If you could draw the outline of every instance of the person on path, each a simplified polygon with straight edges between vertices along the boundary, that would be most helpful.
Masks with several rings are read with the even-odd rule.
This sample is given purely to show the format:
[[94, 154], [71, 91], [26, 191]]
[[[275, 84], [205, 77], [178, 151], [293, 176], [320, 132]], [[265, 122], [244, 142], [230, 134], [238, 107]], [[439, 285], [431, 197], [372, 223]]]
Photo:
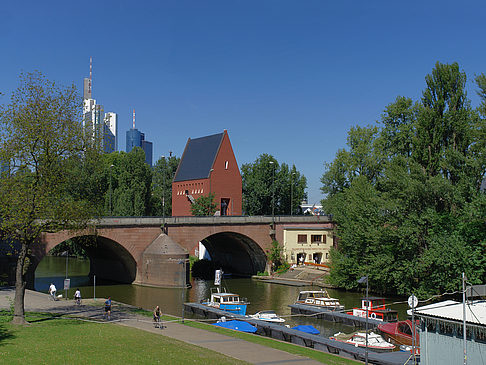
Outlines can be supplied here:
[[56, 292], [57, 290], [54, 284], [52, 283], [51, 283], [48, 291], [51, 296], [51, 297], [53, 300], [57, 300], [56, 297]]
[[105, 319], [106, 317], [109, 321], [111, 318], [111, 308], [112, 304], [111, 297], [107, 297], [109, 298], [105, 301], [105, 309], [104, 307], [105, 313]]
[[154, 324], [157, 329], [157, 327], [161, 328], [160, 321], [161, 315], [161, 311], [159, 306], [157, 305], [154, 310], [153, 313]]
[[81, 293], [79, 289], [80, 288], [77, 288], [75, 293], [74, 296], [74, 300], [76, 304], [80, 305], [81, 303]]

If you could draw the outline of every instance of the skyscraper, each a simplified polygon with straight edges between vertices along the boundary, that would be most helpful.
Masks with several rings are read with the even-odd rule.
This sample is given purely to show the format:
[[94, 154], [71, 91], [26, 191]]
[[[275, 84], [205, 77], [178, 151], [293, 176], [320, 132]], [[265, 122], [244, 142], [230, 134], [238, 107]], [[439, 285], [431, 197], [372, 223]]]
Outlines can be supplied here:
[[112, 112], [107, 112], [106, 114], [105, 112], [105, 117], [104, 121], [106, 126], [108, 127], [108, 131], [112, 140], [111, 142], [110, 140], [114, 152], [118, 150], [118, 116], [116, 113]]
[[89, 78], [84, 78], [83, 97], [83, 126], [87, 132], [91, 134], [93, 139], [99, 141], [104, 152], [108, 154], [117, 150], [117, 117], [116, 113], [110, 112], [106, 113], [103, 118], [104, 109], [102, 105], [96, 103], [96, 100], [92, 98], [92, 59], [90, 56], [90, 74]]
[[135, 110], [133, 110], [133, 119], [132, 128], [126, 132], [126, 153], [130, 152], [134, 147], [139, 147], [143, 149], [145, 153], [145, 159], [146, 163], [152, 166], [153, 146], [152, 142], [146, 141], [144, 133], [140, 132], [139, 130], [135, 128]]

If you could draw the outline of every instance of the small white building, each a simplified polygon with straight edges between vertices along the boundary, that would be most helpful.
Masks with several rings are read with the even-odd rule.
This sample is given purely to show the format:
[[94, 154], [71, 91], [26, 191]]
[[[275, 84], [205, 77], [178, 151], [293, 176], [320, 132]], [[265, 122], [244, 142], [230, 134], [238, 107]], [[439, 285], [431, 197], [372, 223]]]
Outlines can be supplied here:
[[[463, 348], [464, 343], [463, 336], [463, 303], [450, 300], [432, 304], [416, 308], [415, 314], [420, 320], [420, 363], [424, 365], [434, 365], [463, 364], [464, 353]], [[481, 300], [477, 301], [468, 301], [466, 304], [467, 364], [486, 364], [486, 301]], [[412, 314], [411, 310], [408, 310], [408, 315]]]
[[300, 227], [284, 227], [283, 236], [283, 254], [288, 263], [293, 264], [301, 264], [305, 263], [324, 264], [329, 261], [329, 253], [334, 244], [334, 237], [332, 228]]

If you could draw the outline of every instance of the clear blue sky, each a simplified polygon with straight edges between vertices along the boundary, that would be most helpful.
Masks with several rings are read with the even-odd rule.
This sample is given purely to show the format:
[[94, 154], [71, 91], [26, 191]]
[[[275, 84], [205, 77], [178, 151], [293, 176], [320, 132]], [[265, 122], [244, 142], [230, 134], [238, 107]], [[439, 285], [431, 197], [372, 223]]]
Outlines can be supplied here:
[[[108, 110], [119, 114], [119, 149], [125, 150], [125, 133], [131, 127], [132, 109], [136, 110], [138, 127], [154, 145], [154, 161], [171, 151], [180, 157], [188, 137], [195, 138], [227, 130], [239, 164], [252, 162], [262, 153], [272, 154], [281, 163], [294, 164], [308, 179], [309, 203], [318, 203], [322, 197], [320, 178], [324, 171], [323, 163], [332, 161], [338, 149], [346, 147], [347, 132], [351, 126], [373, 124], [380, 119], [383, 109], [400, 94], [418, 100], [425, 85], [424, 78], [432, 69], [436, 61], [447, 63], [457, 61], [469, 77], [468, 90], [474, 106], [478, 103], [472, 79], [475, 74], [486, 73], [486, 1], [307, 1], [303, 0], [187, 1], [20, 1], [2, 1], [0, 28], [0, 92], [9, 95], [17, 86], [19, 72], [40, 70], [50, 79], [66, 84], [75, 83], [82, 94], [82, 79], [89, 76], [89, 57], [93, 56], [93, 97]], [[8, 96], [2, 96], [0, 102], [8, 102]]]

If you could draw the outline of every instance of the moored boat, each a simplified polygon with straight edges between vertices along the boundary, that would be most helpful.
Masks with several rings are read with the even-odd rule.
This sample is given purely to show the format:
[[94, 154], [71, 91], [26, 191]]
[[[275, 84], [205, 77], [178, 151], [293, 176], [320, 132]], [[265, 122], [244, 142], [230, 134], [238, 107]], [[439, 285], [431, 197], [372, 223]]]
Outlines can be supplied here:
[[314, 306], [330, 310], [340, 310], [344, 309], [344, 306], [340, 304], [339, 299], [331, 298], [326, 290], [322, 289], [317, 291], [300, 291], [299, 295], [294, 304], [301, 304]]
[[[378, 325], [378, 330], [382, 333], [386, 340], [401, 346], [411, 352], [412, 352], [412, 346], [415, 346], [416, 350], [416, 354], [420, 352], [419, 347], [420, 342], [419, 338], [418, 327], [420, 322], [416, 320], [415, 331], [413, 331], [412, 320], [405, 320], [392, 323], [386, 323]], [[415, 332], [415, 339], [413, 342], [412, 333]]]
[[351, 334], [345, 334], [340, 332], [330, 337], [330, 339], [345, 343], [351, 344], [357, 347], [367, 347], [372, 350], [379, 352], [387, 352], [392, 351], [397, 347], [393, 344], [388, 342], [380, 335], [373, 332], [368, 333], [368, 345], [366, 346], [366, 332], [355, 332]]
[[246, 315], [247, 307], [249, 303], [246, 298], [242, 298], [237, 294], [232, 293], [228, 292], [225, 288], [221, 286], [221, 281], [224, 274], [222, 270], [215, 270], [215, 279], [214, 283], [216, 286], [215, 288], [211, 288], [211, 294], [210, 298], [205, 300], [201, 301], [201, 304], [221, 310], [240, 315]]
[[386, 307], [384, 298], [369, 297], [367, 298], [363, 298], [361, 302], [361, 308], [353, 308], [352, 312], [347, 312], [347, 314], [365, 318], [368, 310], [368, 318], [370, 319], [387, 322], [398, 322], [398, 313], [396, 310], [392, 310]]
[[246, 298], [242, 298], [237, 294], [232, 293], [228, 292], [223, 288], [218, 287], [210, 291], [212, 291], [210, 299], [201, 302], [201, 304], [205, 305], [235, 314], [246, 315], [246, 310], [249, 303]]
[[276, 311], [268, 310], [266, 311], [262, 311], [258, 312], [253, 315], [249, 315], [249, 317], [255, 319], [269, 322], [278, 323], [282, 323], [286, 320], [278, 316], [275, 312]]
[[257, 330], [257, 328], [249, 323], [244, 321], [234, 320], [230, 320], [232, 321], [219, 321], [213, 325], [221, 327], [239, 331], [250, 333], [255, 333]]

